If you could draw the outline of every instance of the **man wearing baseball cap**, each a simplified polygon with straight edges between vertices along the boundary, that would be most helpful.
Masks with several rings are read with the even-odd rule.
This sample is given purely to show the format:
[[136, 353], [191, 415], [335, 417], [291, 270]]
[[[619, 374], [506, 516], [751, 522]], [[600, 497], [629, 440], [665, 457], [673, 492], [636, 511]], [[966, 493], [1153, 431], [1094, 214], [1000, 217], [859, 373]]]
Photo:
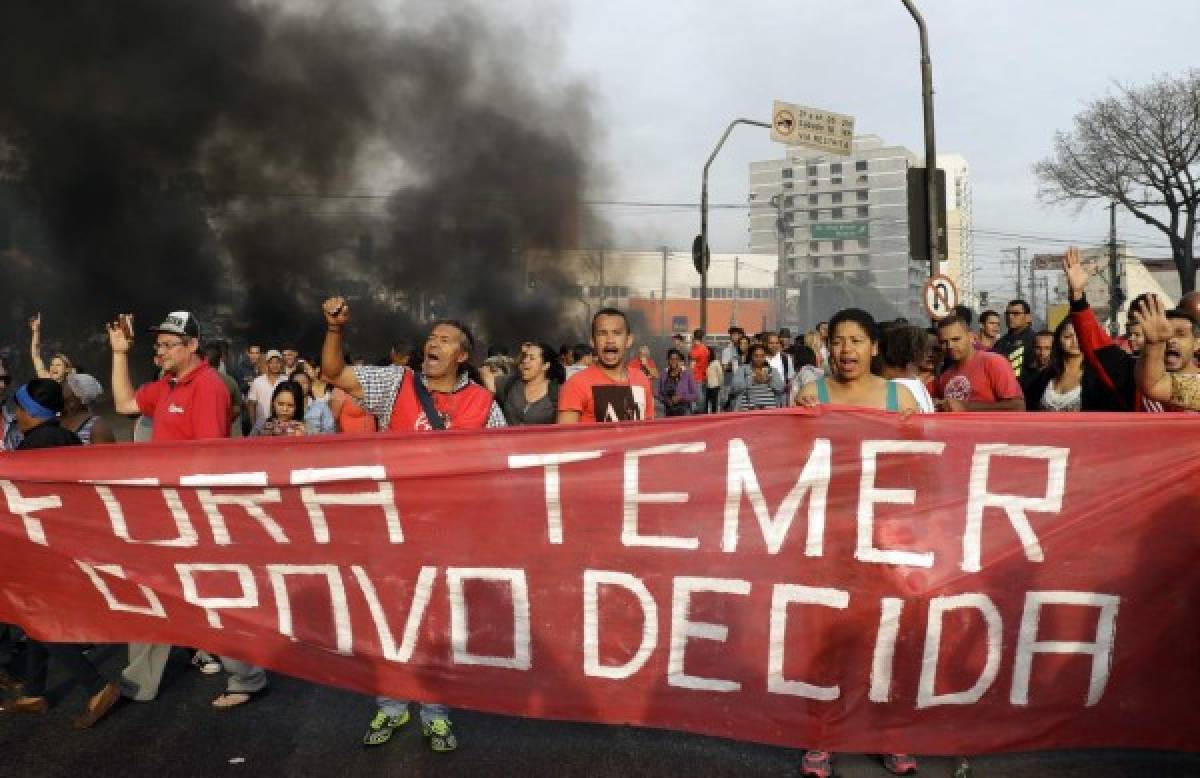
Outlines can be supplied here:
[[[128, 356], [132, 343], [132, 315], [126, 314], [107, 326], [113, 356], [112, 385], [115, 410], [119, 413], [131, 415], [140, 413], [153, 419], [151, 442], [195, 440], [228, 437], [231, 399], [228, 389], [217, 373], [200, 354], [200, 328], [194, 316], [187, 311], [176, 311], [167, 315], [162, 323], [149, 331], [155, 335], [154, 352], [161, 361], [162, 373], [159, 379], [133, 389], [128, 366]], [[130, 665], [123, 671], [124, 691], [136, 700], [147, 701], [155, 698], [170, 650], [169, 646], [150, 644], [130, 644]], [[226, 692], [213, 701], [214, 708], [225, 710], [244, 704], [266, 689], [267, 679], [264, 669], [223, 656], [222, 661], [230, 676]]]
[[199, 324], [186, 310], [169, 313], [162, 323], [150, 330], [155, 336], [154, 351], [161, 357], [163, 372], [158, 380], [144, 384], [135, 391], [129, 373], [128, 356], [132, 343], [132, 315], [125, 315], [122, 320], [108, 324], [108, 332], [113, 355], [112, 383], [115, 411], [127, 415], [142, 414], [153, 418], [153, 442], [176, 441], [227, 437], [230, 397], [223, 381], [199, 354], [200, 338]]

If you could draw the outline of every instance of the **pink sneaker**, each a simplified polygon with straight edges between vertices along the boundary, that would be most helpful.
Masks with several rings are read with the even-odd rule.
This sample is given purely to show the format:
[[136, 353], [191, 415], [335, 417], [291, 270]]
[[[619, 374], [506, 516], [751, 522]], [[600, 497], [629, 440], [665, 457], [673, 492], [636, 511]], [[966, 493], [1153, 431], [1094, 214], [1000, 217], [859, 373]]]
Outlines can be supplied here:
[[907, 775], [916, 774], [918, 770], [916, 758], [906, 754], [890, 754], [883, 757], [884, 765], [887, 770], [895, 775]]
[[832, 753], [824, 751], [809, 750], [804, 754], [801, 766], [801, 773], [804, 778], [829, 778], [833, 775], [832, 766]]

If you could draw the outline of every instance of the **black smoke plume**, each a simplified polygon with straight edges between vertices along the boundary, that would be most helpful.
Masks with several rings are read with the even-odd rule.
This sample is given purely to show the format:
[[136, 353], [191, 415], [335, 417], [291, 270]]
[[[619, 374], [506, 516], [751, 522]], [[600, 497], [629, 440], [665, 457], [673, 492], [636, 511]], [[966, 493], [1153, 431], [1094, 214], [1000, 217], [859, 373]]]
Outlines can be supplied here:
[[576, 326], [575, 288], [548, 263], [528, 267], [528, 251], [572, 248], [581, 239], [580, 196], [593, 174], [589, 152], [595, 133], [586, 89], [549, 78], [539, 42], [460, 2], [431, 14], [423, 3], [335, 3], [313, 7], [239, 1], [79, 0], [67, 4], [6, 3], [0, 13], [0, 257], [9, 306], [2, 341], [24, 340], [24, 317], [41, 309], [47, 345], [102, 332], [103, 322], [119, 311], [134, 311], [140, 329], [171, 309], [192, 309], [217, 333], [276, 345], [293, 340], [314, 351], [322, 329], [319, 300], [339, 291], [352, 297], [356, 351], [377, 355], [394, 337], [413, 336], [434, 316], [455, 316], [477, 325], [486, 340], [565, 339]]

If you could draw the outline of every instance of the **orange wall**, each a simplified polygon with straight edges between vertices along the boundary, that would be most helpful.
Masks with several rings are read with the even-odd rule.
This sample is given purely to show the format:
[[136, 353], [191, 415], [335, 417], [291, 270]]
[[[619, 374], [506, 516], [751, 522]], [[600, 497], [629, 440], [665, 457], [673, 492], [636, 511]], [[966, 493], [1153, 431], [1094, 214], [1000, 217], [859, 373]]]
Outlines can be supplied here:
[[[647, 335], [668, 337], [675, 331], [690, 333], [700, 324], [700, 310], [699, 299], [667, 298], [665, 302], [667, 331], [663, 331], [662, 323], [663, 319], [662, 300], [643, 298], [629, 298], [628, 303], [629, 312], [639, 311], [650, 329]], [[751, 334], [773, 327], [772, 301], [760, 299], [737, 301], [737, 324]], [[725, 333], [733, 320], [734, 300], [708, 300], [707, 330], [709, 334]], [[672, 330], [672, 319], [682, 316], [687, 317], [686, 328]]]

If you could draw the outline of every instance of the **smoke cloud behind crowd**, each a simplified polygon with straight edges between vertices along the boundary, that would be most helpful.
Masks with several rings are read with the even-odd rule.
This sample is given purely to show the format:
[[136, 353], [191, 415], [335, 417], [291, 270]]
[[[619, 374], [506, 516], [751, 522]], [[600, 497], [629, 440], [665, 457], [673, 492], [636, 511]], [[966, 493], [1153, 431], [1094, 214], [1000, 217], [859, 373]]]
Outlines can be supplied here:
[[587, 89], [559, 78], [542, 42], [462, 2], [433, 11], [414, 1], [379, 7], [368, 2], [299, 6], [220, 0], [192, 3], [128, 0], [119, 4], [85, 0], [65, 6], [10, 2], [0, 13], [0, 148], [3, 152], [0, 247], [10, 305], [4, 340], [25, 339], [24, 317], [43, 310], [47, 344], [102, 332], [103, 322], [119, 311], [134, 311], [139, 329], [170, 309], [187, 308], [209, 317], [226, 335], [315, 347], [321, 330], [319, 301], [331, 293], [350, 293], [358, 322], [351, 346], [374, 357], [395, 337], [418, 334], [421, 317], [456, 316], [475, 324], [489, 341], [565, 337], [579, 308], [572, 285], [551, 270], [526, 268], [524, 250], [572, 248], [580, 239], [579, 198], [594, 176], [589, 150], [595, 134]]

